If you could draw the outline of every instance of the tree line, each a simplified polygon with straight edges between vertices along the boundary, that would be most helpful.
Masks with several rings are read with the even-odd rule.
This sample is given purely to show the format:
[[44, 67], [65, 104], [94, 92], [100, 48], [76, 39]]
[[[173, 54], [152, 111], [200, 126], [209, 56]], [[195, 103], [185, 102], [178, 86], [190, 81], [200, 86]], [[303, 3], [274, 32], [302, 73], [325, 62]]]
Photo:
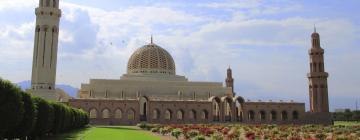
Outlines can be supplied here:
[[85, 111], [78, 109], [70, 107], [62, 103], [54, 102], [50, 102], [38, 97], [34, 97], [22, 90], [18, 87], [11, 83], [10, 81], [4, 80], [0, 78], [0, 140], [5, 138], [10, 139], [26, 139], [36, 139], [44, 136], [57, 134], [68, 131], [74, 129], [83, 127], [89, 123], [89, 116]]
[[347, 109], [343, 112], [336, 112], [332, 113], [333, 119], [335, 121], [360, 121], [360, 111], [358, 110], [352, 111], [349, 109]]

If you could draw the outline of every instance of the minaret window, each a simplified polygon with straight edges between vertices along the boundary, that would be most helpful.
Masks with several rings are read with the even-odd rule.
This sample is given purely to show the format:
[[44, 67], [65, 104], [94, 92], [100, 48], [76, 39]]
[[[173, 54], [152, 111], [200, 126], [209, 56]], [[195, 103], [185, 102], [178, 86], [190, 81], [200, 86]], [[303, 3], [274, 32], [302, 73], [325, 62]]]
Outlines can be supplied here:
[[56, 8], [56, 0], [53, 0], [53, 8]]
[[50, 5], [50, 0], [46, 0], [46, 6], [49, 7]]
[[319, 72], [323, 72], [323, 70], [322, 63], [319, 63]]

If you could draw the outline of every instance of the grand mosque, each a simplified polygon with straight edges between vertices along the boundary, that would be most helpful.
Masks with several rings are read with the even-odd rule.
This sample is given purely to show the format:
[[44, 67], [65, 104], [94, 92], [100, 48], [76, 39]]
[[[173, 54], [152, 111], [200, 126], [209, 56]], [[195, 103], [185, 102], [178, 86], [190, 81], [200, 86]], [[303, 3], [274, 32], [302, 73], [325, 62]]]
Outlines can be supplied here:
[[59, 6], [59, 0], [40, 0], [38, 9], [36, 7], [36, 18], [32, 81], [32, 87], [30, 91], [34, 96], [38, 96], [55, 101], [61, 101], [71, 106], [85, 110], [89, 113], [91, 124], [110, 125], [132, 125], [141, 122], [164, 124], [195, 123], [246, 123], [257, 124], [261, 123], [272, 124], [299, 124], [312, 123], [331, 124], [331, 117], [329, 112], [327, 78], [329, 74], [325, 72], [324, 63], [324, 50], [320, 45], [320, 35], [315, 31], [311, 34], [312, 44], [309, 50], [310, 66], [310, 71], [307, 76], [309, 81], [309, 88], [310, 110], [305, 111], [305, 103], [301, 103], [292, 101], [288, 102], [282, 101], [278, 102], [268, 101], [249, 101], [236, 94], [234, 90], [234, 80], [232, 76], [232, 71], [229, 67], [226, 71], [227, 75], [224, 84], [221, 82], [200, 82], [190, 81], [184, 76], [176, 74], [176, 64], [171, 54], [158, 44], [154, 43], [152, 38], [149, 43], [138, 48], [131, 56], [128, 61], [127, 67], [127, 72], [119, 78], [109, 79], [90, 79], [88, 83], [83, 83], [77, 97], [69, 99], [64, 93], [55, 88], [58, 40], [58, 30], [61, 13]]

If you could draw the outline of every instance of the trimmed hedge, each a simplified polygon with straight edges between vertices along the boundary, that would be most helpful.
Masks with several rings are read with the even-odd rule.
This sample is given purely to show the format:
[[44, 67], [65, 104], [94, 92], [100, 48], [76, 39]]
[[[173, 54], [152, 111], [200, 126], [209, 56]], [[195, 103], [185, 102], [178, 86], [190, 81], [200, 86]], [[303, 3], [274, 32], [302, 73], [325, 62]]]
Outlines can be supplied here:
[[20, 92], [22, 90], [13, 85], [10, 81], [0, 79], [0, 129], [0, 138], [4, 137], [7, 133], [9, 131], [15, 129], [18, 124], [20, 124], [23, 118], [24, 114], [24, 107], [21, 95]]
[[37, 112], [36, 108], [35, 103], [32, 99], [31, 95], [25, 92], [21, 92], [22, 98], [23, 99], [25, 112], [24, 113], [24, 117], [20, 124], [14, 129], [8, 132], [7, 136], [5, 137], [12, 138], [24, 138], [29, 135], [32, 131], [36, 123], [37, 117], [36, 119]]
[[73, 108], [61, 103], [54, 102], [50, 102], [38, 97], [33, 97], [29, 94], [23, 91], [9, 82], [0, 78], [0, 139], [8, 138], [9, 139], [13, 139], [18, 138], [22, 139], [26, 138], [35, 139], [42, 136], [47, 135], [51, 135], [56, 134], [83, 127], [89, 123], [89, 117], [87, 113], [82, 110]]

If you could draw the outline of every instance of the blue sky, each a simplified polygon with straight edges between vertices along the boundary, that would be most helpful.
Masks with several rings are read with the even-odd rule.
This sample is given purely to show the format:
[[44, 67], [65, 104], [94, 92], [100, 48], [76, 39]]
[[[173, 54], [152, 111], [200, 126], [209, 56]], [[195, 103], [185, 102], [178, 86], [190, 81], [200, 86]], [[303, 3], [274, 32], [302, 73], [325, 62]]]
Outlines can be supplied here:
[[[309, 0], [300, 1], [278, 0], [249, 0], [213, 1], [201, 0], [197, 1], [187, 0], [170, 1], [156, 0], [133, 1], [123, 0], [61, 0], [60, 4], [63, 14], [61, 18], [59, 52], [57, 75], [57, 83], [63, 83], [78, 87], [92, 78], [117, 79], [126, 72], [127, 61], [134, 50], [149, 42], [152, 33], [155, 43], [168, 50], [174, 57], [177, 69], [177, 74], [187, 76], [190, 80], [199, 81], [224, 81], [227, 67], [232, 66], [235, 82], [235, 90], [237, 94], [251, 100], [293, 100], [308, 103], [308, 94], [306, 73], [309, 71], [307, 50], [310, 46], [310, 35], [313, 31], [314, 23], [321, 36], [321, 44], [325, 51], [325, 69], [330, 73], [329, 84], [330, 108], [355, 108], [355, 101], [360, 99], [360, 16], [358, 16], [360, 1], [356, 0], [323, 0], [319, 1]], [[33, 34], [35, 22], [34, 8], [37, 6], [38, 0], [1, 0], [0, 6], [0, 76], [14, 82], [18, 82], [30, 79], [33, 48]]]

